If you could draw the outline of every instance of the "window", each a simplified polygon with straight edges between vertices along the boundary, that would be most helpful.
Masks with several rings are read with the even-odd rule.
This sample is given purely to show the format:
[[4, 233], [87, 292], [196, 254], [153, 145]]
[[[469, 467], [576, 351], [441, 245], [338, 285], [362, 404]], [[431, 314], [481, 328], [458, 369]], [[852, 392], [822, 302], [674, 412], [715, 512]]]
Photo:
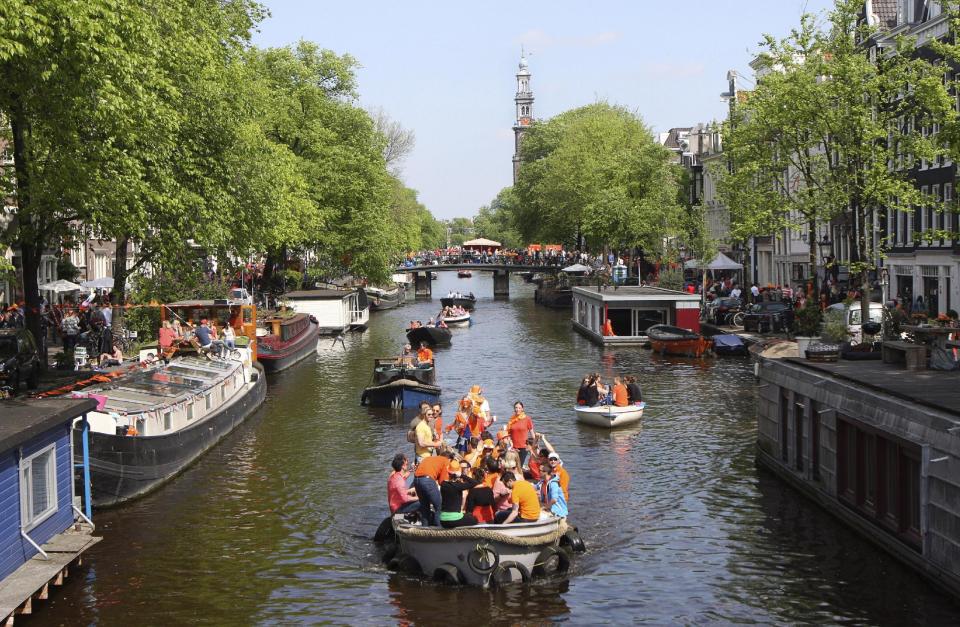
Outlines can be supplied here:
[[780, 438], [781, 458], [785, 463], [788, 462], [788, 418], [789, 398], [786, 391], [781, 392], [779, 408], [780, 428]]
[[803, 462], [803, 438], [805, 418], [805, 406], [803, 400], [798, 400], [794, 405], [795, 427], [795, 468], [799, 471], [803, 471], [804, 467]]
[[51, 444], [40, 451], [22, 460], [20, 466], [21, 523], [25, 530], [33, 528], [54, 513], [57, 508], [56, 461], [56, 444]]
[[195, 403], [191, 402], [187, 405], [187, 420], [192, 420], [194, 417], [194, 404]]
[[172, 420], [171, 413], [172, 412], [168, 411], [163, 413], [163, 427], [165, 431], [169, 431], [172, 426]]
[[210, 393], [205, 396], [205, 402], [206, 410], [208, 411], [211, 409], [212, 405], [212, 393]]
[[919, 549], [921, 542], [920, 530], [920, 481], [919, 446], [901, 441], [886, 434], [847, 420], [838, 420], [838, 444], [837, 455], [838, 499], [871, 521], [895, 535], [914, 549]]

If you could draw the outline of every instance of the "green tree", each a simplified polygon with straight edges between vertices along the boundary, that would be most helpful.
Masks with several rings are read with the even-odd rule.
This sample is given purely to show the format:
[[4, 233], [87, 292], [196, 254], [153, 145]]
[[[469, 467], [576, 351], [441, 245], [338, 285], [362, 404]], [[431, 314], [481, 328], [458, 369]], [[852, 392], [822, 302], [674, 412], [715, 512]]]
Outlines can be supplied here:
[[869, 274], [883, 250], [874, 238], [877, 217], [895, 209], [908, 210], [937, 203], [917, 190], [910, 171], [919, 159], [933, 159], [944, 151], [940, 139], [922, 130], [935, 124], [949, 125], [956, 120], [952, 99], [943, 80], [947, 67], [915, 52], [915, 42], [899, 37], [895, 46], [869, 55], [869, 47], [876, 39], [877, 31], [859, 19], [863, 4], [855, 0], [838, 0], [825, 30], [818, 28], [812, 18], [804, 17], [798, 29], [781, 42], [766, 37], [762, 59], [771, 72], [761, 78], [755, 92], [740, 107], [724, 143], [733, 160], [734, 174], [723, 185], [735, 233], [765, 234], [794, 223], [789, 211], [802, 215], [809, 225], [837, 217], [853, 227], [853, 247], [849, 264], [862, 292], [862, 306], [867, 309], [870, 295]]
[[518, 181], [514, 189], [517, 202], [514, 219], [524, 241], [557, 241], [569, 244], [585, 241], [589, 247], [614, 246], [642, 246], [648, 250], [660, 250], [662, 238], [677, 234], [680, 216], [674, 171], [669, 166], [669, 152], [654, 142], [652, 134], [639, 117], [622, 107], [598, 103], [565, 112], [546, 122], [534, 124], [524, 137]]
[[477, 236], [498, 241], [506, 248], [519, 248], [523, 242], [520, 234], [514, 225], [514, 217], [517, 201], [512, 189], [508, 187], [501, 190], [489, 206], [482, 206], [473, 220], [474, 229]]

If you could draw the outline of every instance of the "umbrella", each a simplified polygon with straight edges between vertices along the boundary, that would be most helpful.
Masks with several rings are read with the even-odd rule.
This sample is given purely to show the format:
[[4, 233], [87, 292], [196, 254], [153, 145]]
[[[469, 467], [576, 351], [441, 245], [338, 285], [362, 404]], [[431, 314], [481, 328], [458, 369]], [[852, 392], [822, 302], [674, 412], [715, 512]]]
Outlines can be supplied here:
[[81, 284], [83, 287], [97, 289], [97, 288], [112, 289], [114, 286], [114, 279], [111, 277], [102, 277], [93, 280], [85, 281]]
[[56, 293], [76, 291], [81, 289], [81, 286], [71, 282], [61, 279], [38, 286], [40, 290], [52, 291]]
[[467, 241], [463, 243], [463, 246], [482, 247], [491, 247], [495, 248], [501, 246], [502, 243], [491, 240], [483, 238], [479, 238], [473, 240]]
[[582, 264], [576, 264], [569, 266], [562, 269], [563, 272], [571, 273], [586, 272], [590, 271], [591, 269], [590, 267]]

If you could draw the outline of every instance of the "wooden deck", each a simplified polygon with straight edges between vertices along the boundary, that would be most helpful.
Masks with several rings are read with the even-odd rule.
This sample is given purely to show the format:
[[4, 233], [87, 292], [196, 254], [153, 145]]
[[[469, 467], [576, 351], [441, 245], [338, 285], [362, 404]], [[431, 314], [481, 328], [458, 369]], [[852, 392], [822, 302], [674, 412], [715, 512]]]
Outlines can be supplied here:
[[91, 535], [92, 531], [88, 525], [81, 525], [79, 532], [73, 527], [55, 536], [47, 543], [42, 545], [43, 550], [49, 555], [49, 560], [38, 554], [18, 568], [0, 583], [0, 615], [3, 619], [3, 626], [13, 625], [16, 614], [33, 614], [33, 601], [48, 599], [50, 585], [58, 586], [63, 584], [72, 566], [79, 566], [83, 552], [102, 539]]
[[787, 358], [789, 362], [833, 375], [888, 394], [948, 413], [960, 416], [960, 370], [951, 372], [931, 370], [908, 371], [897, 365], [885, 364], [880, 361], [850, 361], [842, 359], [834, 363], [819, 363], [797, 358]]

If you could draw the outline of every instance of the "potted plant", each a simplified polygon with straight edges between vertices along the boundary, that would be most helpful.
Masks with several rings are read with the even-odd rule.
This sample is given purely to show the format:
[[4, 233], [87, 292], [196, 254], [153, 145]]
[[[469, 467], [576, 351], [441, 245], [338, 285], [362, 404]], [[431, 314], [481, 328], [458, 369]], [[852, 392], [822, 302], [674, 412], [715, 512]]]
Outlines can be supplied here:
[[817, 304], [808, 301], [806, 305], [797, 311], [794, 320], [793, 326], [795, 335], [798, 345], [798, 353], [800, 357], [804, 357], [807, 349], [818, 337], [822, 318], [822, 314]]
[[850, 334], [847, 324], [847, 312], [845, 308], [841, 309], [827, 309], [823, 315], [822, 325], [820, 335], [820, 342], [809, 346], [806, 352], [807, 359], [818, 361], [836, 361], [839, 355], [841, 343], [847, 340]]

